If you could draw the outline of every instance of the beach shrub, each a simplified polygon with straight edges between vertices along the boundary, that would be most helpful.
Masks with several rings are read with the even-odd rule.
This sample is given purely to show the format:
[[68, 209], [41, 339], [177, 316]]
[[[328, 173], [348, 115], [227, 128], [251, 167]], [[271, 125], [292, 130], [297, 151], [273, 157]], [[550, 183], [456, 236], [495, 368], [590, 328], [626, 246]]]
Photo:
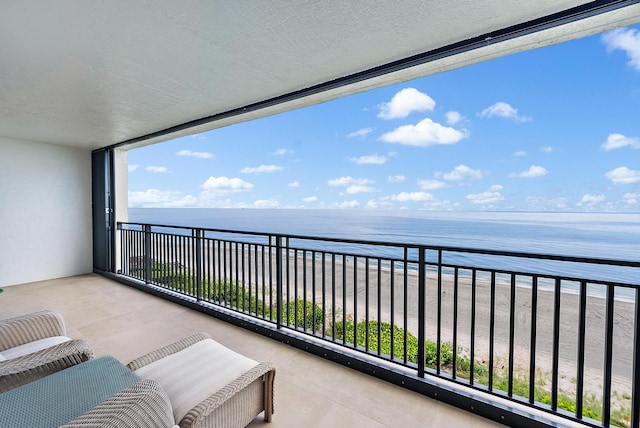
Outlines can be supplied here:
[[[437, 364], [438, 352], [438, 348], [436, 342], [427, 341], [425, 345], [425, 364], [427, 367], [435, 369]], [[440, 364], [441, 368], [448, 368], [453, 366], [453, 355], [452, 344], [448, 342], [443, 342], [445, 343], [441, 343], [440, 350]], [[458, 356], [458, 360], [461, 360], [460, 356]]]
[[[582, 417], [589, 418], [598, 421], [602, 421], [602, 410], [603, 402], [601, 398], [597, 397], [593, 394], [583, 396], [583, 404]], [[537, 380], [534, 389], [534, 401], [550, 406], [552, 402], [551, 394], [546, 387], [546, 382], [543, 377], [544, 373], [538, 373]], [[629, 426], [629, 419], [631, 412], [631, 404], [618, 406], [620, 407], [611, 410], [611, 426], [625, 427]], [[513, 378], [512, 389], [514, 396], [529, 398], [529, 379], [525, 376], [514, 374]], [[559, 409], [575, 414], [576, 410], [576, 401], [574, 397], [560, 390], [558, 392], [557, 405]], [[493, 390], [508, 391], [508, 372], [505, 368], [501, 370], [495, 370], [493, 374]], [[488, 385], [488, 367], [483, 365], [484, 369], [483, 375], [474, 378], [475, 382], [484, 385]], [[479, 365], [475, 365], [474, 368], [476, 371]]]
[[264, 304], [262, 300], [257, 297], [255, 293], [250, 293], [250, 289], [244, 288], [241, 284], [226, 281], [220, 282], [207, 283], [204, 287], [204, 299], [239, 310], [267, 318], [270, 318], [270, 308]]
[[[390, 324], [385, 322], [369, 321], [369, 323], [362, 321], [357, 324], [357, 330], [353, 320], [347, 320], [346, 325], [346, 342], [351, 344], [355, 343], [359, 346], [364, 348], [367, 344], [367, 327], [368, 325], [369, 348], [371, 350], [377, 351], [380, 345], [380, 352], [385, 355], [391, 355], [391, 344], [393, 339], [393, 358], [400, 359], [404, 359], [404, 337], [405, 331], [401, 328], [394, 325], [392, 329]], [[407, 332], [407, 361], [417, 364], [418, 345], [418, 341], [416, 337]], [[335, 322], [336, 339], [343, 340], [343, 321]], [[380, 336], [378, 336], [378, 327], [380, 327]]]
[[[351, 344], [356, 343], [357, 347], [367, 348], [367, 336], [368, 338], [368, 350], [376, 352], [379, 348], [381, 354], [390, 356], [398, 360], [404, 360], [405, 354], [405, 334], [406, 336], [406, 356], [407, 362], [417, 364], [418, 358], [418, 341], [417, 337], [401, 328], [386, 322], [370, 321], [362, 321], [355, 325], [352, 319], [348, 319], [345, 326], [346, 342]], [[440, 368], [444, 371], [453, 371], [453, 349], [451, 343], [445, 342], [440, 345]], [[425, 344], [425, 366], [436, 370], [438, 352], [437, 343], [428, 341]], [[457, 375], [465, 378], [469, 378], [470, 358], [458, 352], [456, 356], [457, 368]], [[343, 320], [335, 323], [336, 339], [343, 340]], [[476, 363], [474, 367], [475, 373], [483, 374], [487, 372], [486, 368]], [[391, 346], [393, 342], [393, 355], [391, 355]]]
[[189, 273], [187, 269], [179, 265], [154, 264], [152, 267], [151, 282], [190, 294], [195, 295], [197, 292], [197, 279]]
[[301, 299], [288, 302], [286, 306], [283, 309], [283, 321], [290, 325], [313, 331], [320, 331], [324, 322], [324, 313], [319, 305], [314, 305], [312, 302]]
[[[197, 280], [184, 266], [178, 263], [161, 263], [151, 259], [151, 264], [149, 281], [156, 285], [189, 294], [195, 294], [197, 291]], [[145, 280], [145, 272], [144, 261], [142, 257], [135, 257], [130, 260], [129, 271], [129, 275], [137, 279]]]

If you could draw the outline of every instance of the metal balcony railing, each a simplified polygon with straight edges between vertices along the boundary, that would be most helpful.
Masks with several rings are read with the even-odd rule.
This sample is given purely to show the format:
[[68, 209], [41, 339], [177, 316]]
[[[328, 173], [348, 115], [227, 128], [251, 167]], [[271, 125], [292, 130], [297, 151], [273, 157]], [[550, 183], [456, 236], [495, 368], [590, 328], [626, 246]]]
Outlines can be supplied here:
[[[141, 286], [202, 308], [252, 320], [251, 327], [339, 362], [500, 421], [517, 425], [526, 419], [545, 426], [545, 415], [564, 421], [592, 426], [640, 426], [640, 343], [638, 339], [640, 315], [640, 262], [383, 242], [364, 241], [119, 222], [121, 276]], [[494, 412], [485, 398], [468, 398], [476, 395], [507, 403]], [[515, 407], [526, 409], [515, 418]]]

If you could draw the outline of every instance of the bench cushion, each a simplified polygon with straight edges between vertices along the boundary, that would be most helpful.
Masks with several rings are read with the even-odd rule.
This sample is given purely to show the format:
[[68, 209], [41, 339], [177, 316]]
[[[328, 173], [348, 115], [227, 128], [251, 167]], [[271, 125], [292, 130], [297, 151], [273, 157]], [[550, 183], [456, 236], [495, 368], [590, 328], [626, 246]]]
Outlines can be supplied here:
[[256, 361], [250, 359], [227, 348], [211, 339], [207, 339], [198, 342], [182, 350], [153, 362], [135, 371], [135, 373], [143, 379], [149, 379], [157, 381], [168, 395], [172, 405], [175, 421], [179, 422], [191, 409], [237, 378], [257, 365]]
[[3, 426], [12, 427], [26, 427], [33, 428], [59, 426], [72, 420], [139, 380], [137, 376], [113, 357], [105, 356], [79, 364], [69, 368], [0, 394], [0, 400], [1, 418]]

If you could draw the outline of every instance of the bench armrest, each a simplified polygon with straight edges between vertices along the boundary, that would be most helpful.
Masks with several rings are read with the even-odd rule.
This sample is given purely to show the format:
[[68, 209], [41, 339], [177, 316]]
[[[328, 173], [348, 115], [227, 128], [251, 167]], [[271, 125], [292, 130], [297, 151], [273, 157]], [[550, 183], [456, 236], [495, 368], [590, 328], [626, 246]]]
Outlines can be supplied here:
[[94, 354], [93, 347], [83, 340], [77, 339], [73, 339], [45, 349], [26, 355], [3, 361], [0, 361], [0, 393], [4, 392], [57, 372], [93, 358]]
[[56, 336], [67, 336], [65, 323], [62, 316], [59, 312], [52, 310], [45, 310], [8, 319], [0, 320], [0, 352], [15, 347], [38, 340]]

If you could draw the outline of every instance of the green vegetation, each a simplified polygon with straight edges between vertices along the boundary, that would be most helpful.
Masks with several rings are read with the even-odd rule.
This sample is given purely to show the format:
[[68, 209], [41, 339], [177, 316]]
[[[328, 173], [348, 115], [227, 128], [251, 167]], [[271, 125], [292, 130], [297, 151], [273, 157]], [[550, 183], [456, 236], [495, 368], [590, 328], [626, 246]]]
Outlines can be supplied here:
[[210, 284], [205, 282], [203, 285], [203, 292], [205, 300], [214, 302], [229, 306], [233, 308], [263, 316], [268, 319], [270, 314], [270, 309], [263, 304], [262, 300], [258, 299], [254, 292], [253, 295], [247, 290], [236, 284], [228, 282], [219, 283], [215, 282]]
[[[191, 275], [187, 268], [178, 263], [161, 263], [151, 260], [150, 276], [149, 281], [152, 283], [158, 284], [163, 287], [178, 291], [181, 291], [187, 294], [194, 294], [197, 290], [197, 284], [195, 276]], [[129, 276], [143, 280], [145, 279], [145, 272], [144, 261], [142, 257], [134, 257], [129, 260]]]
[[316, 332], [320, 331], [324, 322], [324, 314], [321, 307], [315, 305], [311, 302], [300, 299], [296, 301], [291, 301], [283, 308], [284, 318], [286, 318], [286, 323], [292, 325]]
[[[321, 332], [324, 325], [329, 338], [335, 330], [335, 341], [342, 341], [368, 351], [384, 355], [396, 360], [417, 364], [418, 358], [418, 338], [396, 325], [372, 320], [355, 323], [349, 315], [345, 322], [339, 321], [332, 325], [325, 325], [326, 317], [321, 307], [303, 299], [286, 302], [283, 308], [283, 322], [291, 326], [315, 332]], [[254, 292], [236, 283], [226, 282], [202, 282], [202, 299], [249, 313], [274, 321], [277, 317], [276, 308], [264, 303]], [[153, 262], [151, 270], [151, 282], [170, 289], [190, 295], [197, 295], [197, 282], [195, 276], [190, 274], [186, 268], [178, 264], [166, 264]], [[425, 366], [435, 370], [439, 354], [441, 372], [453, 373], [454, 354], [452, 344], [448, 342], [441, 343], [439, 350], [436, 342], [426, 341], [425, 346]], [[490, 368], [486, 364], [471, 360], [461, 347], [455, 355], [457, 378], [470, 379], [472, 362], [474, 370], [474, 383], [488, 386]], [[631, 410], [631, 397], [627, 394], [620, 395], [613, 393], [618, 403], [625, 403], [611, 410], [611, 424], [615, 426], [628, 427]], [[602, 399], [592, 394], [583, 398], [583, 416], [598, 421], [602, 421]], [[534, 388], [534, 398], [536, 402], [551, 405], [551, 395], [544, 379], [548, 377], [543, 372], [535, 376], [538, 380]], [[513, 395], [525, 398], [529, 398], [529, 380], [527, 376], [515, 373], [512, 382]], [[509, 385], [508, 370], [493, 370], [493, 390], [508, 391]], [[560, 389], [558, 396], [558, 408], [575, 414], [576, 406], [575, 399]], [[138, 259], [130, 268], [131, 276], [144, 278], [144, 270]]]
[[[351, 344], [355, 343], [362, 348], [366, 348], [367, 330], [367, 326], [369, 340], [368, 349], [376, 351], [380, 345], [380, 352], [385, 355], [391, 355], [392, 331], [391, 324], [382, 322], [370, 321], [368, 324], [364, 321], [357, 324], [357, 334], [356, 327], [352, 319], [348, 319], [345, 325], [342, 321], [335, 322], [336, 339], [342, 341], [345, 336], [346, 342]], [[394, 358], [400, 359], [404, 359], [404, 341], [401, 328], [394, 326], [393, 331]], [[417, 363], [418, 345], [418, 341], [416, 337], [408, 333], [407, 338], [407, 361]], [[380, 326], [380, 337], [378, 337], [378, 326]], [[343, 337], [343, 330], [347, 334]], [[354, 334], [358, 335], [354, 341]]]

